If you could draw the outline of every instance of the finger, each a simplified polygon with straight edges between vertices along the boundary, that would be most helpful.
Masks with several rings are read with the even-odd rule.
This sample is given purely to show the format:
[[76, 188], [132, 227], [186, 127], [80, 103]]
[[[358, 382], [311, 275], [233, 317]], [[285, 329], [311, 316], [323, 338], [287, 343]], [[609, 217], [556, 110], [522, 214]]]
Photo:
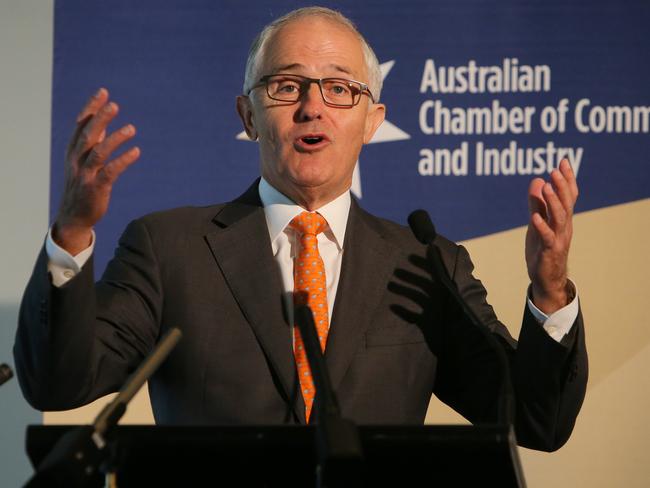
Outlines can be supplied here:
[[133, 138], [136, 133], [135, 127], [129, 124], [112, 133], [100, 143], [95, 145], [84, 162], [84, 167], [91, 169], [99, 168], [111, 155], [115, 151], [123, 144]]
[[76, 142], [73, 152], [74, 156], [78, 157], [87, 152], [98, 142], [102, 134], [106, 129], [108, 125], [118, 113], [119, 109], [118, 105], [113, 102], [109, 102], [100, 109], [96, 114], [92, 116], [82, 130]]
[[544, 218], [538, 213], [533, 213], [531, 217], [531, 222], [532, 226], [539, 235], [544, 247], [549, 248], [553, 246], [555, 239], [555, 234]]
[[[71, 155], [75, 148], [76, 144], [81, 132], [84, 128], [86, 124], [79, 124], [75, 130], [69, 142], [66, 152], [67, 155]], [[102, 143], [106, 136], [106, 130], [103, 130], [98, 139], [98, 143]]]
[[555, 192], [569, 217], [572, 215], [574, 203], [573, 197], [568, 183], [561, 172], [557, 169], [552, 171], [551, 178], [552, 185]]
[[564, 227], [567, 219], [567, 215], [562, 203], [550, 183], [545, 183], [543, 190], [543, 195], [549, 211], [549, 218], [547, 219], [550, 227], [557, 231]]
[[78, 123], [69, 141], [66, 151], [66, 160], [72, 155], [82, 131], [86, 127], [84, 126], [88, 123], [88, 119], [82, 123]]
[[529, 212], [531, 215], [536, 212], [540, 213], [543, 218], [546, 218], [547, 212], [546, 203], [542, 194], [542, 190], [545, 183], [543, 179], [539, 178], [536, 178], [530, 182], [528, 193], [528, 202]]
[[100, 88], [88, 101], [81, 111], [78, 115], [76, 119], [77, 125], [85, 121], [95, 114], [108, 102], [109, 96], [108, 90], [104, 88]]
[[571, 191], [572, 196], [574, 204], [574, 206], [579, 194], [579, 191], [575, 174], [572, 167], [567, 159], [565, 157], [560, 163], [559, 167], [560, 171], [567, 182]]
[[113, 184], [123, 171], [127, 169], [132, 164], [136, 162], [140, 155], [140, 150], [137, 146], [130, 149], [102, 167], [98, 173], [98, 177], [103, 180], [104, 183]]
[[104, 88], [100, 88], [95, 94], [91, 96], [81, 111], [77, 116], [76, 121], [77, 125], [73, 134], [69, 141], [66, 151], [66, 156], [71, 155], [76, 145], [81, 133], [89, 122], [90, 118], [106, 104], [109, 96], [108, 91]]

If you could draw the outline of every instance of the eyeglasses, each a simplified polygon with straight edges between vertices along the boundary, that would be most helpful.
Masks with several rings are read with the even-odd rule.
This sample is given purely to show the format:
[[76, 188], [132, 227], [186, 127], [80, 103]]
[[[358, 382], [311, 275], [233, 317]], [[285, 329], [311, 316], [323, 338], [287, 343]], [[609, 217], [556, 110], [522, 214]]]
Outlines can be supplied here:
[[276, 74], [264, 76], [247, 91], [248, 96], [254, 89], [262, 86], [266, 87], [267, 94], [272, 100], [287, 102], [295, 102], [308, 91], [312, 83], [317, 83], [324, 102], [329, 105], [337, 107], [352, 107], [358, 104], [363, 94], [367, 94], [374, 104], [374, 98], [367, 84], [358, 81], [341, 78], [325, 78], [319, 79], [291, 74]]

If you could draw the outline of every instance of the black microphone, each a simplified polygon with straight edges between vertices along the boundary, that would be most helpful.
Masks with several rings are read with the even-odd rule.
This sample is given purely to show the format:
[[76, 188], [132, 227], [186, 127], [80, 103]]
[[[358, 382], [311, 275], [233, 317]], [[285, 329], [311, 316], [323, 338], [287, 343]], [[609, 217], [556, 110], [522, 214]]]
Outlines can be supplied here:
[[179, 328], [171, 328], [160, 341], [156, 346], [152, 353], [142, 362], [140, 366], [128, 379], [118, 394], [100, 413], [96, 418], [93, 427], [97, 436], [104, 436], [110, 428], [116, 424], [126, 411], [127, 405], [144, 384], [153, 374], [172, 351], [183, 336]]
[[294, 319], [300, 331], [318, 398], [315, 407], [318, 415], [325, 413], [329, 415], [340, 416], [340, 410], [337, 399], [332, 387], [327, 367], [321, 350], [320, 343], [318, 339], [312, 311], [307, 305], [297, 305], [294, 311]]
[[129, 402], [142, 386], [153, 374], [173, 349], [183, 335], [178, 328], [171, 328], [156, 346], [153, 351], [127, 380], [118, 394], [99, 414], [92, 425], [84, 425], [67, 432], [59, 440], [39, 465], [34, 476], [27, 483], [24, 488], [45, 487], [78, 487], [95, 486], [100, 478], [100, 467], [109, 457], [108, 438], [112, 429], [123, 415]]
[[339, 406], [329, 375], [319, 342], [311, 309], [305, 305], [299, 305], [294, 308], [294, 320], [299, 328], [316, 390], [316, 396], [310, 420], [315, 419], [316, 434], [315, 439], [319, 463], [317, 473], [318, 486], [359, 486], [362, 474], [361, 463], [363, 458], [361, 443], [357, 427], [353, 422], [342, 417]]
[[501, 371], [501, 385], [499, 399], [498, 422], [505, 425], [512, 426], [514, 421], [514, 394], [511, 379], [509, 363], [505, 352], [490, 330], [467, 304], [458, 290], [456, 283], [451, 279], [443, 262], [440, 251], [435, 242], [437, 234], [434, 226], [426, 210], [416, 210], [409, 215], [408, 222], [415, 237], [423, 244], [427, 245], [427, 256], [432, 266], [434, 274], [440, 281], [461, 308], [464, 313], [485, 337], [496, 353]]
[[435, 239], [437, 235], [435, 228], [428, 214], [425, 210], [419, 209], [412, 212], [408, 217], [408, 223], [417, 240], [426, 245], [431, 244]]
[[2, 385], [13, 377], [13, 371], [7, 364], [3, 363], [1, 364], [0, 365], [0, 385]]

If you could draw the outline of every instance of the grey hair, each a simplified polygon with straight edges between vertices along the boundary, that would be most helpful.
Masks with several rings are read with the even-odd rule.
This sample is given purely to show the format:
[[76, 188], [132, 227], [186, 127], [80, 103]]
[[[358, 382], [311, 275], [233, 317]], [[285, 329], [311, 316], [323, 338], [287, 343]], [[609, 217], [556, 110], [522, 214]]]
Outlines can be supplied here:
[[251, 88], [259, 81], [261, 61], [264, 57], [267, 45], [272, 36], [282, 27], [296, 20], [306, 17], [314, 17], [323, 18], [346, 28], [356, 35], [361, 43], [369, 79], [367, 83], [375, 101], [379, 102], [382, 86], [382, 77], [378, 60], [373, 50], [351, 20], [339, 12], [325, 7], [312, 6], [294, 10], [266, 25], [254, 40], [249, 51], [246, 66], [243, 89], [243, 93], [247, 94]]

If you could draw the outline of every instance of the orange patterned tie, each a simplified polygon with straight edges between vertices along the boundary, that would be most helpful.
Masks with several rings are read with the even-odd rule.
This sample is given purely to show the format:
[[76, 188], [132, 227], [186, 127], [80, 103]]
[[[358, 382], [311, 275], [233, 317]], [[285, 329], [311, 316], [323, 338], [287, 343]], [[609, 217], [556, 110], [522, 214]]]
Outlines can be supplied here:
[[[305, 304], [312, 310], [321, 348], [324, 353], [329, 326], [326, 281], [324, 264], [318, 250], [317, 234], [325, 230], [328, 225], [326, 220], [318, 213], [303, 212], [292, 220], [289, 225], [297, 232], [300, 242], [300, 248], [294, 263], [294, 301], [296, 306]], [[294, 355], [302, 393], [306, 409], [306, 419], [309, 420], [315, 396], [315, 390], [312, 376], [302, 338], [298, 327], [294, 325]]]

